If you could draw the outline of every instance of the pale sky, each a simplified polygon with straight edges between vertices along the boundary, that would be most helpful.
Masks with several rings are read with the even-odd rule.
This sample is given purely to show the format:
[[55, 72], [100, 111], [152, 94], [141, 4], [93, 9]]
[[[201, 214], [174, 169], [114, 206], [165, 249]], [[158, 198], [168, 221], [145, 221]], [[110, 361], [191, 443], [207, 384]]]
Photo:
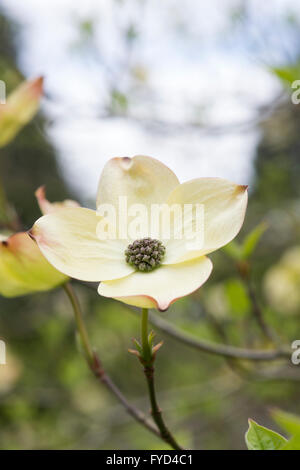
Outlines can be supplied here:
[[[150, 155], [163, 161], [175, 171], [181, 181], [201, 176], [221, 176], [242, 184], [251, 183], [252, 165], [259, 134], [255, 127], [241, 133], [234, 128], [229, 132], [215, 135], [195, 128], [185, 131], [179, 126], [194, 119], [195, 110], [199, 108], [199, 118], [205, 125], [220, 126], [249, 121], [256, 116], [257, 108], [270, 102], [280, 89], [278, 81], [269, 73], [265, 64], [263, 45], [258, 51], [243, 40], [243, 30], [231, 34], [230, 17], [242, 2], [235, 0], [201, 2], [194, 0], [182, 2], [175, 0], [160, 0], [86, 0], [82, 2], [67, 0], [1, 0], [0, 4], [20, 25], [19, 65], [26, 76], [44, 75], [46, 96], [43, 102], [43, 108], [50, 120], [48, 132], [58, 153], [60, 165], [68, 182], [81, 192], [83, 198], [94, 198], [100, 173], [107, 159], [116, 156]], [[262, 5], [262, 1], [250, 0], [249, 4], [254, 16], [253, 37], [261, 35], [280, 18], [293, 12], [300, 19], [300, 7], [288, 0], [275, 0]], [[108, 101], [108, 79], [122, 91], [131, 93], [130, 112], [132, 119], [116, 118], [100, 119]], [[78, 52], [78, 24], [91, 18], [94, 22], [95, 56], [84, 51]], [[128, 58], [121, 32], [134, 22], [140, 35]], [[134, 89], [128, 71], [128, 60], [133, 68], [142, 69], [147, 78], [146, 86]], [[141, 124], [150, 119], [167, 122], [180, 127], [166, 131], [157, 127]], [[274, 53], [271, 60], [281, 60], [280, 54]], [[269, 38], [263, 37], [257, 41], [263, 44]], [[260, 23], [263, 16], [266, 20], [266, 25]]]

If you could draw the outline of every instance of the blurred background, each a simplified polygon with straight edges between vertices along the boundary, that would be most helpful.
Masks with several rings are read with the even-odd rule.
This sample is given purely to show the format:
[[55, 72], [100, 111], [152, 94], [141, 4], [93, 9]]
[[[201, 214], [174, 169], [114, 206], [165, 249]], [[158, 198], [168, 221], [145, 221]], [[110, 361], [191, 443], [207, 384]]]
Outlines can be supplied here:
[[[68, 196], [93, 209], [99, 175], [106, 161], [113, 156], [151, 155], [166, 163], [183, 181], [199, 176], [220, 176], [250, 186], [250, 200], [245, 224], [238, 238], [239, 242], [263, 221], [267, 228], [250, 260], [252, 282], [266, 321], [279, 335], [281, 344], [290, 345], [293, 340], [300, 339], [300, 158], [300, 107], [291, 101], [291, 83], [300, 77], [300, 5], [290, 0], [268, 2], [232, 0], [207, 2], [166, 0], [86, 0], [82, 2], [67, 0], [0, 0], [0, 78], [11, 92], [23, 79], [44, 75], [45, 91], [40, 112], [1, 153], [1, 177], [10, 201], [15, 206], [24, 228], [29, 229], [40, 214], [33, 192], [45, 183], [49, 200], [57, 201]], [[0, 365], [0, 448], [5, 449], [162, 449], [167, 447], [132, 420], [109, 393], [93, 379], [76, 345], [72, 312], [64, 291], [57, 290], [11, 299], [0, 298], [0, 337], [7, 343], [7, 365]], [[299, 391], [300, 370], [287, 361], [261, 364], [234, 362], [193, 350], [156, 330], [157, 339], [165, 341], [156, 364], [156, 379], [160, 403], [170, 427], [184, 446], [199, 449], [245, 449], [244, 438], [248, 416], [276, 430], [268, 411], [274, 406], [300, 414]], [[162, 317], [183, 330], [210, 341], [260, 349], [271, 347], [253, 319], [251, 300], [228, 249], [213, 254], [214, 270], [209, 281], [194, 295], [176, 302]], [[148, 412], [148, 399], [141, 367], [127, 351], [133, 336], [139, 335], [139, 318], [119, 302], [98, 297], [95, 288], [73, 283], [84, 310], [89, 333], [106, 369], [131, 402]]]

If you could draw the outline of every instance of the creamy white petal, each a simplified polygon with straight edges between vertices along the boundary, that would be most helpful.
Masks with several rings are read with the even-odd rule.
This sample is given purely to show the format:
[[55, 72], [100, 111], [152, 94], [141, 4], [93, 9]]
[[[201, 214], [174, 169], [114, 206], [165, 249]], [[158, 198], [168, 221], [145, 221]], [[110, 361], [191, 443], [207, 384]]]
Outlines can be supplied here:
[[208, 278], [212, 269], [212, 264], [208, 257], [203, 257], [198, 259], [174, 265], [162, 266], [152, 272], [146, 273], [136, 272], [122, 279], [106, 282], [101, 282], [98, 291], [100, 295], [114, 298], [128, 304], [144, 308], [157, 308], [162, 311], [167, 309], [174, 301], [189, 294], [199, 288]]
[[34, 225], [30, 234], [37, 242], [41, 251], [47, 259], [55, 268], [71, 277], [86, 281], [96, 281], [117, 279], [127, 275], [133, 272], [133, 268], [126, 263], [124, 252], [128, 243], [126, 240], [111, 239], [107, 240], [101, 240], [97, 235], [97, 228], [100, 218], [95, 211], [84, 208], [67, 208], [41, 217]]
[[[182, 184], [176, 187], [169, 196], [167, 201], [170, 206], [177, 204], [181, 206], [183, 215], [185, 205], [193, 205], [193, 211], [185, 218], [176, 215], [172, 221], [171, 232], [171, 238], [164, 241], [166, 248], [165, 264], [174, 263], [196, 258], [214, 251], [230, 242], [237, 234], [240, 230], [244, 220], [247, 204], [247, 186], [240, 186], [220, 178], [200, 178]], [[175, 239], [173, 233], [182, 234], [181, 239]], [[187, 239], [187, 233], [194, 235], [194, 239]], [[198, 205], [198, 216], [196, 216], [196, 205]]]
[[159, 161], [151, 157], [138, 155], [132, 158], [126, 157], [117, 157], [110, 160], [106, 163], [100, 178], [97, 197], [97, 207], [101, 204], [112, 204], [118, 208], [119, 196], [127, 198], [128, 206], [134, 204], [145, 204], [148, 208], [150, 204], [157, 203], [157, 204], [165, 202], [169, 194], [179, 183], [175, 174], [165, 165]]
[[46, 191], [45, 186], [41, 186], [35, 191], [35, 195], [42, 214], [46, 214], [54, 212], [63, 208], [65, 208], [80, 207], [79, 203], [73, 200], [69, 200], [69, 199], [59, 202], [50, 202], [46, 197]]

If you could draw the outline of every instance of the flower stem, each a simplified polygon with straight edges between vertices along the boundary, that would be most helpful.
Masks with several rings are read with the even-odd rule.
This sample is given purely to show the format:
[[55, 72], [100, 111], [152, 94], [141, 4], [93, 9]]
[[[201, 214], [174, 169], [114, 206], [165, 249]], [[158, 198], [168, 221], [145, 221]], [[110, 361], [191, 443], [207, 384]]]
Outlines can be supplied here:
[[149, 343], [148, 334], [148, 309], [144, 308], [142, 310], [141, 331], [142, 348], [143, 352], [143, 357], [146, 362], [147, 362], [151, 361], [151, 351]]
[[182, 450], [182, 448], [177, 442], [167, 427], [164, 421], [162, 416], [162, 412], [157, 402], [154, 379], [154, 369], [153, 365], [154, 359], [151, 346], [149, 343], [148, 330], [148, 309], [142, 309], [141, 333], [142, 347], [142, 354], [141, 361], [144, 366], [144, 371], [147, 382], [149, 395], [151, 406], [151, 411], [153, 419], [159, 429], [161, 437], [175, 450]]
[[[158, 328], [164, 333], [187, 346], [202, 352], [214, 355], [232, 358], [242, 359], [252, 361], [274, 361], [280, 359], [289, 359], [291, 354], [289, 345], [285, 345], [274, 349], [248, 349], [227, 344], [215, 343], [202, 340], [184, 331], [164, 320], [161, 317], [150, 312], [149, 315], [149, 319], [150, 323]], [[126, 305], [128, 311], [140, 317], [140, 310]], [[82, 282], [80, 284], [93, 290], [95, 289]]]
[[146, 428], [159, 437], [162, 437], [160, 432], [156, 428], [139, 409], [129, 403], [125, 397], [109, 376], [107, 375], [97, 354], [93, 350], [91, 346], [86, 328], [84, 322], [80, 305], [77, 297], [70, 283], [65, 283], [63, 287], [70, 301], [73, 308], [75, 320], [82, 344], [87, 362], [95, 377], [103, 383], [118, 400], [132, 417]]
[[94, 362], [94, 354], [91, 346], [89, 340], [88, 334], [84, 323], [80, 305], [77, 297], [70, 283], [66, 283], [63, 287], [70, 301], [73, 308], [76, 324], [84, 351], [87, 361], [91, 367]]

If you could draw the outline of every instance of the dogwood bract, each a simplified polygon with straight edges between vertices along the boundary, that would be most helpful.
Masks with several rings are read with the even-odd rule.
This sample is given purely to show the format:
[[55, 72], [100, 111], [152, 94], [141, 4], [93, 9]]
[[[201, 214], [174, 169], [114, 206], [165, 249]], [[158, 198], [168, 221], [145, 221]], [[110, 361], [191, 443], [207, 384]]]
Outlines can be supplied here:
[[5, 104], [0, 104], [0, 147], [7, 145], [26, 124], [30, 122], [38, 110], [43, 90], [43, 78], [41, 77], [35, 78], [37, 79], [22, 82], [9, 96]]
[[[220, 178], [199, 178], [180, 184], [175, 174], [167, 167], [156, 159], [144, 156], [136, 156], [132, 158], [114, 158], [107, 162], [100, 178], [97, 197], [97, 206], [110, 205], [118, 210], [120, 197], [126, 196], [128, 206], [139, 204], [150, 209], [153, 204], [162, 204], [173, 205], [200, 204], [204, 206], [203, 242], [201, 246], [191, 249], [184, 238], [173, 236], [183, 228], [176, 225], [183, 224], [175, 215], [172, 220], [173, 230], [169, 239], [159, 240], [152, 238], [150, 232], [141, 238], [114, 238], [100, 239], [96, 231], [101, 217], [96, 211], [84, 208], [65, 208], [42, 217], [34, 224], [30, 235], [35, 239], [44, 255], [53, 266], [68, 276], [85, 281], [100, 281], [98, 293], [106, 297], [110, 297], [138, 307], [165, 310], [176, 300], [198, 289], [208, 278], [212, 269], [212, 263], [206, 255], [225, 245], [237, 235], [243, 223], [247, 204], [247, 187], [235, 184]], [[190, 222], [194, 226], [198, 226], [194, 218], [198, 216], [192, 213]]]
[[0, 235], [0, 295], [7, 297], [15, 297], [41, 291], [48, 291], [67, 281], [67, 277], [53, 268], [43, 256], [35, 242], [29, 237], [27, 232], [19, 232], [10, 236], [6, 236]]
[[[58, 271], [47, 261], [34, 241], [29, 236], [27, 232], [20, 232], [9, 235], [0, 234], [0, 295], [7, 297], [14, 297], [33, 293], [41, 291], [48, 291], [68, 281], [68, 277]], [[42, 213], [46, 214], [67, 207], [80, 207], [77, 202], [70, 200], [51, 203], [46, 199], [44, 187], [40, 187], [36, 192], [36, 197]]]

